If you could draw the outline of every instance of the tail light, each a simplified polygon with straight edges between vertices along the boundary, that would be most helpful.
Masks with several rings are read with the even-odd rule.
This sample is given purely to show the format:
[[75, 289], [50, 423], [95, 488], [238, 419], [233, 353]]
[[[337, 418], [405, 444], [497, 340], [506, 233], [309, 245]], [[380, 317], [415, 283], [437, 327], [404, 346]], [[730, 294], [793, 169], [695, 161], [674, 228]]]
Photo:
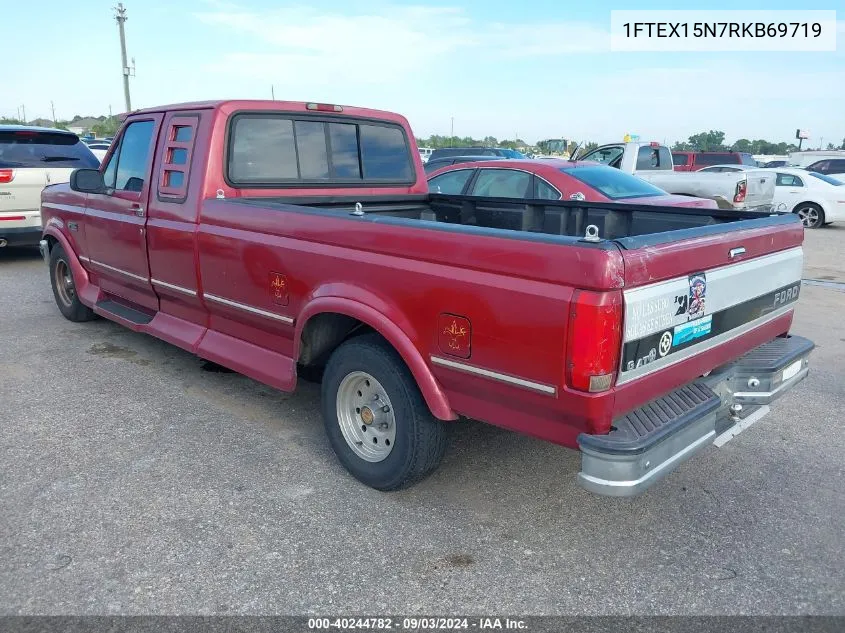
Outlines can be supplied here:
[[747, 181], [743, 180], [738, 183], [737, 182], [736, 191], [733, 201], [736, 203], [740, 203], [744, 201], [746, 196], [747, 188]]
[[571, 305], [566, 364], [567, 382], [574, 389], [587, 392], [599, 392], [609, 390], [613, 384], [619, 364], [622, 330], [622, 304], [621, 295], [617, 292], [579, 291], [574, 293]]
[[12, 182], [14, 178], [14, 171], [11, 169], [0, 169], [0, 184], [4, 184]]

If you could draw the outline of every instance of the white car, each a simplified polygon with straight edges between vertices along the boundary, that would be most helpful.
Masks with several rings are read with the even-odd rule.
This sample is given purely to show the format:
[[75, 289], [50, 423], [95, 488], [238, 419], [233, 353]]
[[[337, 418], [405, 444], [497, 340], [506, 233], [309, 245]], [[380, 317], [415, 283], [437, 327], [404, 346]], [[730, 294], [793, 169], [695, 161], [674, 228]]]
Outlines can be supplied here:
[[99, 168], [99, 161], [77, 135], [67, 131], [29, 126], [0, 125], [0, 248], [7, 246], [37, 246], [41, 238], [42, 230], [40, 213], [41, 193], [46, 185], [68, 182], [71, 172], [77, 168]]
[[[834, 177], [796, 168], [781, 167], [768, 170], [776, 173], [776, 183], [772, 210], [797, 213], [806, 228], [819, 228], [829, 223], [845, 220], [845, 182]], [[732, 172], [745, 171], [741, 166], [731, 165], [717, 165], [706, 168], [700, 171]]]
[[88, 147], [101, 163], [105, 157], [111, 145], [111, 143], [107, 141], [102, 141], [98, 139], [93, 141], [89, 141], [87, 144]]

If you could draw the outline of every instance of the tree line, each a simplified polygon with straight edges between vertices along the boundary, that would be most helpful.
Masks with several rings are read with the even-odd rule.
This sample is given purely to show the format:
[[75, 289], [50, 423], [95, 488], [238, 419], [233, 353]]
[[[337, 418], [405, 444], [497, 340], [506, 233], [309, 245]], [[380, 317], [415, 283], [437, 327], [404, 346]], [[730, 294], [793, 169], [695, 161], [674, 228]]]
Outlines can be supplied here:
[[[732, 144], [725, 143], [725, 133], [716, 129], [692, 135], [685, 141], [677, 141], [670, 147], [674, 151], [730, 151], [768, 155], [784, 155], [798, 150], [796, 143], [774, 142], [763, 139], [750, 140], [745, 138], [740, 138]], [[521, 139], [505, 140], [500, 141], [495, 137], [489, 135], [479, 140], [469, 136], [464, 137], [433, 135], [426, 138], [417, 138], [417, 146], [434, 148], [455, 147], [498, 147], [523, 150], [535, 150], [545, 153], [551, 153], [548, 141], [541, 141], [533, 145]], [[571, 153], [577, 145], [582, 153], [598, 147], [598, 143], [592, 141], [579, 143], [570, 140], [566, 151]], [[841, 147], [829, 142], [825, 149], [820, 146], [813, 149], [845, 150], [845, 138], [843, 138]], [[809, 144], [802, 149], [811, 149]]]
[[90, 127], [90, 131], [96, 137], [101, 138], [115, 135], [120, 125], [119, 117], [114, 116], [84, 117], [76, 114], [72, 119], [68, 120], [51, 121], [44, 119], [38, 119], [28, 122], [20, 119], [7, 117], [0, 117], [0, 124], [15, 125], [37, 125], [65, 130], [84, 119], [93, 119], [98, 121]]
[[[678, 141], [672, 146], [672, 150], [685, 151], [730, 151], [754, 154], [773, 155], [785, 155], [791, 152], [798, 151], [798, 144], [783, 142], [775, 143], [762, 139], [750, 140], [742, 137], [731, 144], [725, 144], [725, 134], [721, 131], [711, 130], [706, 132], [702, 132], [688, 137], [687, 141]], [[819, 145], [816, 149], [824, 149], [831, 150], [840, 149], [845, 150], [845, 138], [843, 138], [842, 143], [838, 148], [834, 143], [828, 143], [825, 149]], [[810, 144], [802, 149], [811, 149]]]

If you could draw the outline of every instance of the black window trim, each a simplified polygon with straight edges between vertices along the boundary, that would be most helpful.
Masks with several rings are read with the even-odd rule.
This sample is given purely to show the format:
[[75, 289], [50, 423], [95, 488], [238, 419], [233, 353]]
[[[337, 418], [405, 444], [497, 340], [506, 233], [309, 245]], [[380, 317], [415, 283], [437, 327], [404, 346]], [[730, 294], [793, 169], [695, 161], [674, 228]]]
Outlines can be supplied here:
[[[292, 189], [312, 187], [319, 188], [371, 188], [375, 186], [394, 187], [411, 186], [417, 183], [419, 177], [406, 130], [401, 124], [369, 117], [347, 116], [335, 116], [320, 112], [314, 115], [309, 112], [281, 110], [238, 110], [229, 116], [226, 125], [226, 132], [223, 156], [223, 177], [226, 184], [234, 189]], [[251, 182], [243, 183], [232, 180], [229, 173], [229, 161], [235, 124], [240, 117], [280, 118], [280, 116], [291, 120], [293, 129], [295, 154], [297, 163], [297, 174], [301, 173], [299, 169], [299, 155], [296, 146], [296, 121], [355, 124], [359, 123], [399, 129], [404, 139], [412, 175], [411, 180], [364, 179], [363, 156], [360, 144], [360, 128], [355, 129], [358, 143], [359, 165], [362, 177], [358, 179], [303, 179], [299, 177], [295, 179], [282, 179], [272, 182]], [[328, 127], [323, 126], [328, 135]]]

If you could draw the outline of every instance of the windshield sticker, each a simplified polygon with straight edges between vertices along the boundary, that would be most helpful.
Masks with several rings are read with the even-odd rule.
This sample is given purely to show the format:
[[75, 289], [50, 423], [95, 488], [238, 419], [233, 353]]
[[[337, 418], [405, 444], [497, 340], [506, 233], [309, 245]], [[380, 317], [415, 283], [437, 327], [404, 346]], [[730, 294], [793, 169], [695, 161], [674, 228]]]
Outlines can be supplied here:
[[705, 272], [689, 276], [689, 303], [687, 313], [689, 320], [697, 319], [704, 316], [706, 304], [706, 276]]

